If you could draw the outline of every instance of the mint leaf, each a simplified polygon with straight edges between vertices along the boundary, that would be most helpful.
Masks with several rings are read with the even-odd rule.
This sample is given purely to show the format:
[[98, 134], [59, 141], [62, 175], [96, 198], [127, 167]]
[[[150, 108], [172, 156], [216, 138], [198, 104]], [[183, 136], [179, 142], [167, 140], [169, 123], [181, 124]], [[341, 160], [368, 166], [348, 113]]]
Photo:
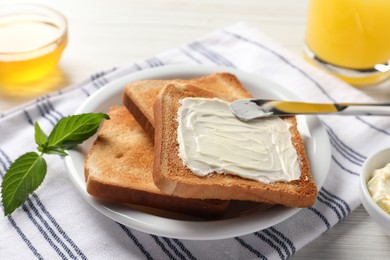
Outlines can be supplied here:
[[2, 203], [4, 207], [4, 214], [7, 215], [11, 214], [14, 210], [23, 204], [23, 203], [34, 190], [37, 189], [44, 179], [47, 169], [46, 161], [38, 154], [34, 152], [29, 152], [19, 157], [10, 167], [4, 177], [2, 184]]
[[109, 119], [108, 115], [101, 113], [94, 114], [90, 113], [66, 117], [60, 120], [54, 128], [49, 137], [45, 135], [38, 123], [35, 123], [35, 141], [38, 145], [37, 149], [43, 154], [40, 155], [35, 152], [29, 152], [19, 157], [10, 167], [4, 177], [2, 184], [2, 203], [4, 207], [4, 214], [9, 215], [24, 202], [33, 191], [38, 188], [43, 181], [45, 177], [47, 169], [46, 160], [41, 156], [44, 154], [55, 154], [63, 156], [68, 155], [64, 150], [82, 142], [92, 136], [98, 129], [100, 124], [103, 119]]
[[36, 122], [34, 127], [35, 131], [35, 140], [36, 144], [38, 144], [40, 146], [45, 144], [47, 140], [47, 138], [46, 136], [40, 127], [38, 123], [39, 122]]
[[62, 119], [56, 125], [51, 133], [48, 138], [48, 147], [59, 147], [63, 149], [68, 149], [82, 142], [90, 137], [95, 134], [98, 129], [100, 124], [103, 119], [109, 119], [109, 116], [107, 114], [99, 113], [87, 113], [89, 114], [84, 114], [69, 116]]
[[46, 136], [39, 125], [37, 121], [34, 126], [35, 132], [35, 141], [38, 146], [38, 148], [37, 149], [42, 152], [44, 152], [45, 147], [47, 144], [47, 138]]
[[49, 146], [44, 148], [43, 152], [47, 154], [53, 154], [62, 156], [66, 156], [68, 155], [65, 151], [65, 150], [60, 147], [56, 146]]

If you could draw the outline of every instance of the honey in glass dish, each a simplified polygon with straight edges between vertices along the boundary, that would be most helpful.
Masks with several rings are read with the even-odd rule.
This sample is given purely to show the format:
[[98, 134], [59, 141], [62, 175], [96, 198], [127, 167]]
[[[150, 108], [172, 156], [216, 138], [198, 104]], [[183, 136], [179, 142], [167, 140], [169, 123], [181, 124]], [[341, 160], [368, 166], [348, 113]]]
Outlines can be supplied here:
[[26, 83], [31, 82], [42, 78], [55, 68], [67, 43], [67, 25], [66, 20], [61, 14], [56, 11], [44, 6], [28, 4], [0, 5], [0, 84]]

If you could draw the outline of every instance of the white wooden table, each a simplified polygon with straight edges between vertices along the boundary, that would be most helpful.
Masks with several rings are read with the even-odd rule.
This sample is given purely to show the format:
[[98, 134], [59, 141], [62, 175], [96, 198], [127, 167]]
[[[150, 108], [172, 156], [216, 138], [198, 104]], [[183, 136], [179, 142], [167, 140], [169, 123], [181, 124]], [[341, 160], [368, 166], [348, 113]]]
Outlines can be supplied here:
[[[129, 62], [139, 60], [153, 55], [159, 52], [177, 47], [209, 32], [233, 24], [238, 21], [245, 21], [257, 27], [295, 53], [300, 54], [304, 37], [306, 18], [307, 0], [256, 0], [242, 0], [238, 1], [230, 0], [167, 0], [163, 1], [153, 0], [138, 1], [132, 0], [102, 0], [98, 1], [88, 0], [79, 1], [75, 0], [60, 1], [56, 0], [37, 0], [28, 2], [42, 3], [53, 7], [64, 13], [69, 23], [69, 35], [70, 39], [59, 66], [63, 75], [55, 73], [48, 77], [47, 83], [59, 88], [76, 83], [88, 77], [94, 72]], [[390, 237], [385, 236], [377, 225], [373, 222], [361, 205], [346, 219], [298, 252], [293, 259], [390, 259]], [[11, 98], [0, 95], [0, 112], [6, 111], [35, 98], [36, 94], [24, 97]], [[378, 87], [368, 89], [364, 91], [380, 101], [390, 101], [390, 81]]]

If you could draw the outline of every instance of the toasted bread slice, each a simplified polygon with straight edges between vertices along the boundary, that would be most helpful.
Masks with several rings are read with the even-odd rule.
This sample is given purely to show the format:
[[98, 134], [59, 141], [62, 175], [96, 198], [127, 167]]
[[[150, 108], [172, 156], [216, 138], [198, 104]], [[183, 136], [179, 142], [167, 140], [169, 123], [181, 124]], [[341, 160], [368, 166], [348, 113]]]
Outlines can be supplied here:
[[231, 175], [213, 174], [203, 177], [199, 177], [185, 167], [179, 155], [179, 145], [177, 139], [178, 123], [177, 119], [178, 115], [178, 110], [181, 105], [180, 101], [184, 98], [189, 97], [198, 97], [211, 98], [218, 97], [217, 94], [189, 85], [182, 85], [173, 83], [166, 86], [162, 93], [158, 97], [154, 106], [155, 130], [155, 156], [153, 176], [156, 186], [165, 193], [179, 196], [187, 198], [237, 200], [245, 200], [277, 204], [281, 204], [290, 207], [309, 207], [313, 205], [317, 194], [317, 190], [310, 173], [309, 163], [305, 151], [302, 139], [297, 129], [297, 125], [295, 117], [288, 117], [282, 118], [291, 124], [290, 131], [292, 135], [292, 142], [297, 152], [300, 162], [300, 166], [301, 174], [300, 179], [289, 182], [274, 182], [269, 184], [265, 184], [257, 181], [242, 178]]
[[156, 98], [159, 93], [168, 83], [175, 82], [192, 84], [204, 89], [218, 93], [218, 97], [227, 101], [231, 101], [242, 98], [249, 98], [253, 96], [245, 89], [234, 75], [227, 73], [216, 73], [204, 77], [196, 78], [189, 80], [182, 80], [178, 79], [170, 80], [150, 80], [140, 81], [128, 84], [124, 89], [123, 99], [123, 103], [136, 119], [148, 135], [152, 138], [154, 138], [154, 126], [153, 105]]
[[85, 162], [85, 174], [87, 185], [87, 192], [100, 200], [118, 202], [128, 203], [162, 209], [183, 213], [188, 215], [197, 216], [208, 218], [216, 218], [221, 216], [226, 209], [229, 202], [218, 200], [209, 200], [185, 199], [169, 195], [162, 194], [154, 184], [152, 176], [153, 155], [153, 145], [151, 141], [125, 107], [112, 107], [109, 112], [110, 120], [104, 121], [97, 138], [87, 156]]

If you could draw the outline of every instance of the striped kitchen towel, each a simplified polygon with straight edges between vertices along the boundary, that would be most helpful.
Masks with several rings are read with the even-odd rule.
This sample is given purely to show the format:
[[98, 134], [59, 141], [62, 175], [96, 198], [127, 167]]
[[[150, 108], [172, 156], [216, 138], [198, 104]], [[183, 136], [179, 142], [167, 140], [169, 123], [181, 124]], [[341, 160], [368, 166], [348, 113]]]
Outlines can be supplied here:
[[[390, 145], [390, 122], [376, 117], [350, 116], [352, 117], [322, 116], [321, 120], [327, 130], [332, 148], [332, 155], [329, 175], [313, 207], [301, 210], [291, 218], [264, 230], [254, 230], [251, 234], [222, 240], [202, 241], [195, 241], [167, 238], [140, 232], [117, 223], [97, 212], [84, 201], [68, 178], [63, 160], [56, 157], [46, 157], [48, 162], [48, 173], [42, 186], [28, 199], [24, 205], [8, 217], [0, 217], [0, 259], [186, 259], [286, 259], [347, 216], [359, 205], [358, 190], [358, 178], [363, 162], [369, 154], [379, 149]], [[147, 68], [172, 64], [197, 64], [216, 65], [234, 68], [261, 76], [275, 82], [300, 96], [303, 100], [321, 102], [353, 101], [366, 102], [373, 101], [361, 92], [322, 72], [290, 53], [255, 29], [248, 25], [241, 23], [213, 33], [181, 47], [155, 56], [139, 62], [97, 73], [82, 83], [42, 97], [21, 107], [0, 115], [0, 174], [1, 180], [13, 160], [25, 152], [35, 149], [33, 122], [38, 121], [45, 132], [49, 132], [55, 123], [65, 116], [73, 113], [80, 104], [93, 93], [115, 79]]]

